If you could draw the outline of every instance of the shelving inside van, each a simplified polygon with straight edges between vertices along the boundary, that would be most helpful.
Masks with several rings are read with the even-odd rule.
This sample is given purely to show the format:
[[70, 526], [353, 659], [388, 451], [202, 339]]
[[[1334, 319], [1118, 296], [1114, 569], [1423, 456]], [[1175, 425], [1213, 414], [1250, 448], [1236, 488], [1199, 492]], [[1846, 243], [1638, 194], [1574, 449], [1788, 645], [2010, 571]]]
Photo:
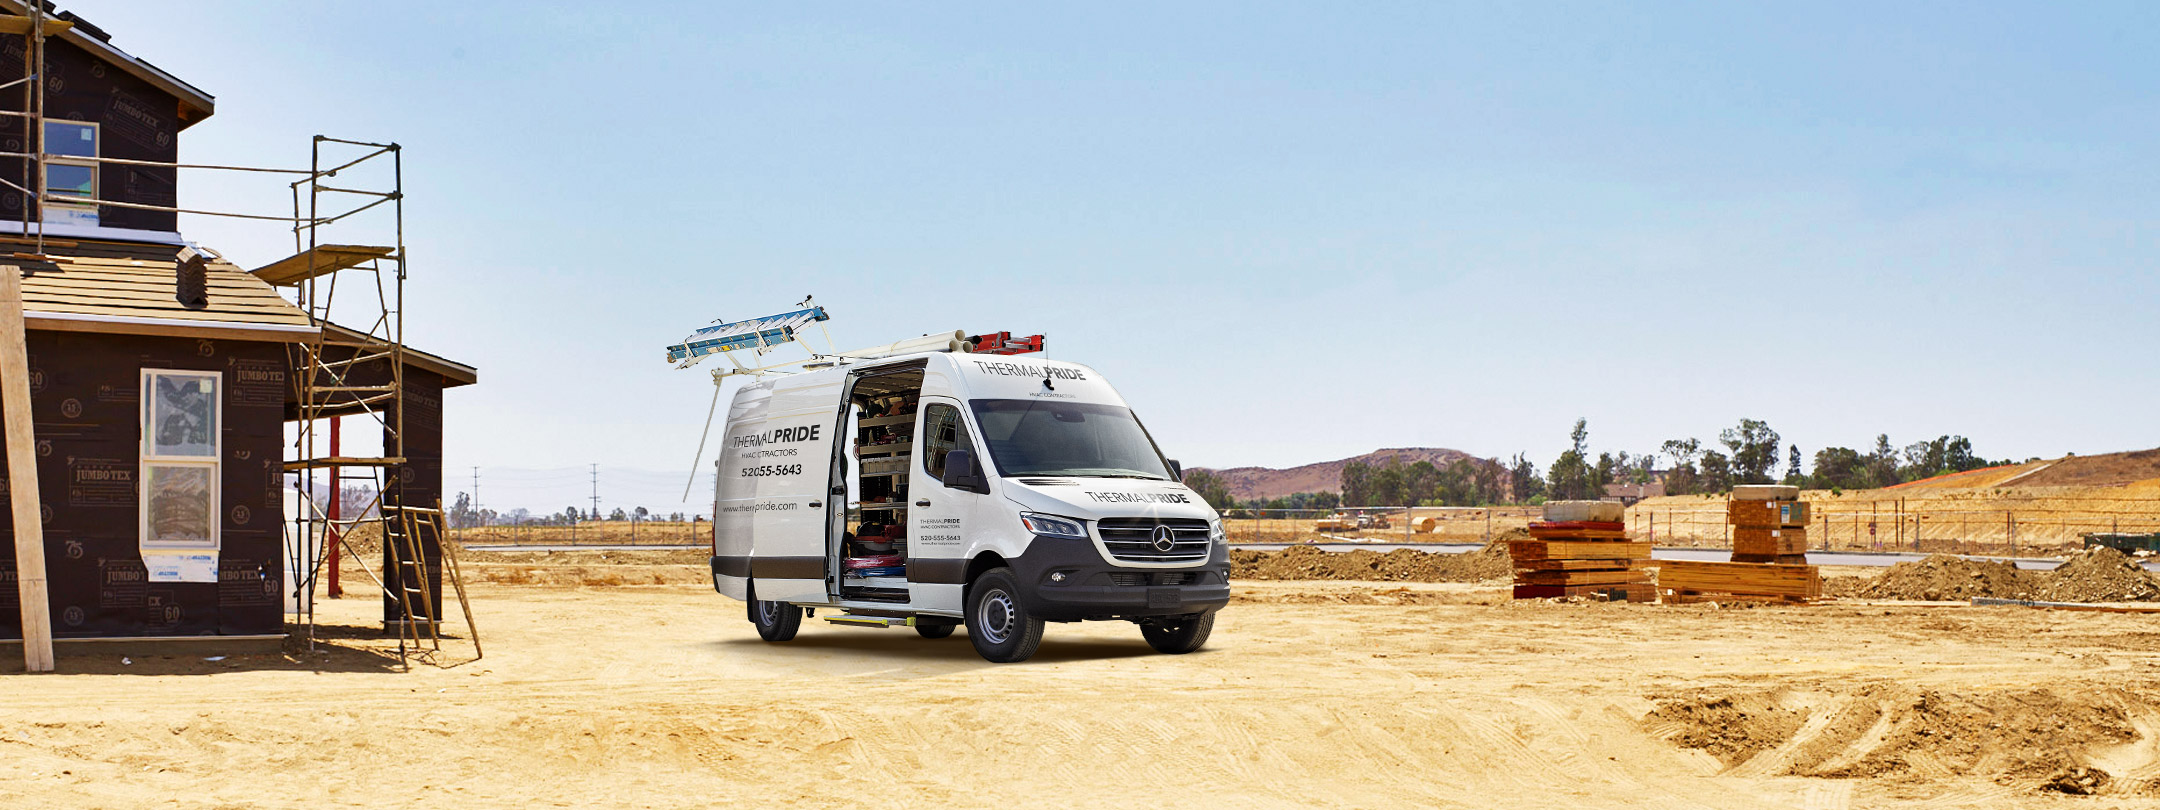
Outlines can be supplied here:
[[922, 374], [918, 368], [874, 375], [855, 380], [849, 405], [851, 417], [850, 450], [856, 473], [851, 484], [847, 523], [839, 548], [842, 599], [906, 602], [909, 597], [906, 573], [908, 554], [909, 498], [916, 418]]

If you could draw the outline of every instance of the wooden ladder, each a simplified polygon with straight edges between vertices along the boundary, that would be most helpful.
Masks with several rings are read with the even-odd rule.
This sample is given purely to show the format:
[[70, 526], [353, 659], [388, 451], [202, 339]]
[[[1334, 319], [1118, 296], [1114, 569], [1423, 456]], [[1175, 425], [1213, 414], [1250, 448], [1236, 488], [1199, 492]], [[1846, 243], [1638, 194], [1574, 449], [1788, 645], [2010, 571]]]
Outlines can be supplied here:
[[443, 571], [453, 588], [475, 648], [475, 661], [484, 656], [454, 544], [450, 542], [444, 515], [438, 499], [436, 508], [396, 506], [390, 507], [399, 513], [399, 580], [393, 587], [399, 598], [405, 626], [400, 633], [400, 658], [404, 661], [408, 642], [413, 650], [420, 651], [424, 641], [427, 653], [441, 651], [440, 617], [431, 615], [422, 620], [421, 612], [433, 613], [436, 604], [435, 593], [426, 574], [422, 533], [431, 532], [442, 552]]

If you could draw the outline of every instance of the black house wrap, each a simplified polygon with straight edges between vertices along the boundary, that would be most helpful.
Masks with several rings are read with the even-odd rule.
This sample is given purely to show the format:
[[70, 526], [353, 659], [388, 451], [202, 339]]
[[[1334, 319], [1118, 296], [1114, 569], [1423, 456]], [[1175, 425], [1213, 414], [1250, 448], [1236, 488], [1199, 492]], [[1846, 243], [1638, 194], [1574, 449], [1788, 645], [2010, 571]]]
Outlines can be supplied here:
[[[42, 331], [28, 332], [38, 467], [54, 637], [271, 634], [283, 631], [280, 597], [285, 582], [280, 524], [281, 417], [285, 395], [283, 380], [240, 376], [238, 369], [283, 367], [285, 347], [271, 342]], [[217, 583], [149, 583], [139, 547], [140, 372], [144, 368], [223, 372], [220, 489], [216, 514], [222, 539]], [[21, 637], [13, 554], [0, 554], [0, 638]], [[13, 543], [13, 521], [0, 520], [0, 542]]]

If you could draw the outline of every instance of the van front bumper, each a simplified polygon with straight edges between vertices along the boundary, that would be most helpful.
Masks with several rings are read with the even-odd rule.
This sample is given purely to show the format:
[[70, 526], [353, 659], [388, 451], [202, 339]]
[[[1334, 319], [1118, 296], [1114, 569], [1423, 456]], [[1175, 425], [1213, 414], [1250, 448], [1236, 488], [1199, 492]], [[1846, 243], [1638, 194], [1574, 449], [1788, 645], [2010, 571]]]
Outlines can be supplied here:
[[1060, 622], [1187, 615], [1219, 609], [1229, 601], [1227, 547], [1217, 543], [1206, 563], [1180, 568], [1130, 567], [1111, 564], [1098, 553], [1094, 543], [1041, 538], [1030, 544], [1027, 552], [1007, 560], [1023, 587], [1021, 599], [1028, 611], [1041, 619]]

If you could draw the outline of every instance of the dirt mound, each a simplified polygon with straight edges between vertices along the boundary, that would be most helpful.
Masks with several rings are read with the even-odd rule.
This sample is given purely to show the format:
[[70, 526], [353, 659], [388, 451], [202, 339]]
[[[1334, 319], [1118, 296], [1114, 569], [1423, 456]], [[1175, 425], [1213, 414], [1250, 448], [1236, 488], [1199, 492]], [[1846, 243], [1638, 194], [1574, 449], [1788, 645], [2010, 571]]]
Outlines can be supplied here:
[[2089, 456], [2071, 456], [2056, 460], [2028, 475], [2014, 480], [2016, 486], [2029, 487], [2085, 486], [2117, 486], [2160, 477], [2160, 448]]
[[1783, 745], [1809, 719], [1807, 710], [1784, 707], [1774, 693], [1742, 693], [1730, 695], [1703, 695], [1663, 701], [1649, 718], [1652, 722], [1669, 725], [1664, 735], [1668, 741], [1681, 747], [1706, 751], [1729, 767], [1742, 763], [1762, 752]]
[[2045, 601], [2079, 602], [2151, 601], [2160, 600], [2160, 581], [2130, 558], [2114, 548], [2096, 547], [2072, 556], [2061, 566], [2046, 575], [2044, 583], [2038, 590], [2036, 598]]
[[1857, 596], [1870, 599], [1941, 601], [1959, 601], [1979, 597], [2029, 599], [2039, 584], [2032, 573], [2019, 570], [2008, 562], [1972, 560], [1938, 553], [1921, 560], [1899, 563], [1859, 590]]
[[2136, 561], [2113, 549], [2102, 547], [2082, 551], [2051, 572], [2020, 571], [2008, 562], [1974, 560], [1939, 554], [1918, 561], [1899, 563], [1871, 581], [1840, 577], [1825, 581], [1826, 595], [1872, 599], [1939, 601], [1960, 601], [1983, 597], [2065, 602], [2160, 601], [2160, 578], [2141, 568]]
[[1508, 578], [1513, 571], [1504, 540], [1495, 542], [1479, 550], [1457, 554], [1435, 553], [1405, 549], [1382, 553], [1365, 550], [1336, 553], [1301, 545], [1277, 552], [1231, 550], [1232, 578], [1272, 580], [1340, 580], [1430, 582], [1475, 582]]
[[1914, 689], [1893, 685], [1870, 685], [1849, 693], [1796, 693], [1783, 690], [1692, 693], [1663, 698], [1643, 721], [1651, 733], [1681, 747], [1703, 750], [1731, 767], [1768, 755], [1767, 771], [1786, 775], [1837, 778], [1900, 776], [1926, 779], [1967, 774], [2036, 791], [2079, 793], [2105, 792], [2112, 779], [2089, 758], [2107, 748], [2139, 739], [2130, 710], [2150, 711], [2151, 697], [2105, 687], [2058, 692], [2048, 689], [1969, 693]]
[[1849, 576], [1824, 576], [1823, 581], [1823, 596], [1835, 598], [1865, 598], [1865, 591], [1876, 579], [1871, 577]]

